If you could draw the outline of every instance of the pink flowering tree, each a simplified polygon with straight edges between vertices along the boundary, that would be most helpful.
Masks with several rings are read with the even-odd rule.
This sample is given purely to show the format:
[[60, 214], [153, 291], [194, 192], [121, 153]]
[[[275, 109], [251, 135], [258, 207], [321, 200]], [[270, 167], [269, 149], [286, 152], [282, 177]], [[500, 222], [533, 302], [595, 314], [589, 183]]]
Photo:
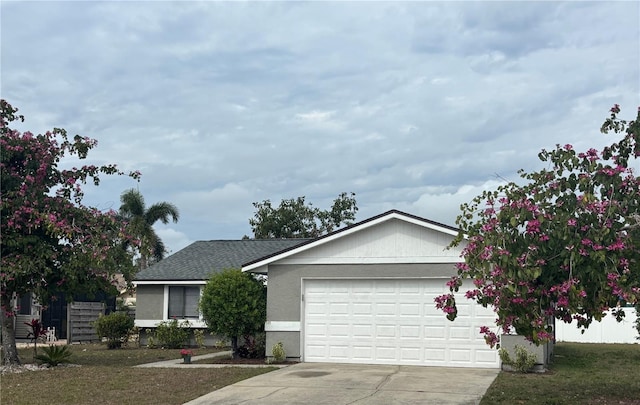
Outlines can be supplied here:
[[[38, 135], [9, 128], [11, 121], [24, 121], [24, 117], [17, 114], [17, 110], [4, 100], [0, 100], [1, 195], [0, 288], [3, 364], [20, 364], [15, 343], [14, 316], [16, 312], [12, 298], [27, 294], [34, 294], [44, 306], [55, 293], [63, 293], [72, 296], [75, 292], [92, 293], [110, 288], [114, 273], [120, 273], [130, 280], [134, 270], [132, 256], [123, 247], [124, 241], [131, 242], [123, 230], [124, 224], [117, 221], [115, 212], [103, 212], [83, 205], [82, 185], [88, 182], [98, 185], [100, 174], [124, 174], [113, 165], [98, 166], [86, 165], [79, 168], [64, 169], [59, 167], [62, 157], [69, 165], [71, 155], [84, 160], [97, 141], [77, 135], [70, 140], [63, 128]], [[140, 173], [135, 172], [128, 174], [136, 179]]]
[[[464, 279], [472, 279], [476, 288], [465, 292], [466, 297], [486, 307], [491, 305], [496, 311], [496, 325], [504, 332], [515, 331], [537, 344], [553, 340], [552, 319], [557, 319], [568, 323], [574, 321], [584, 330], [594, 319], [600, 321], [609, 308], [618, 320], [624, 318], [624, 304], [640, 305], [640, 178], [633, 172], [631, 163], [637, 162], [640, 155], [640, 110], [635, 121], [627, 122], [618, 118], [620, 108], [616, 104], [601, 129], [604, 134], [613, 133], [622, 138], [601, 150], [575, 151], [571, 145], [558, 146], [553, 150], [540, 152], [539, 159], [548, 164], [546, 169], [531, 173], [521, 172], [522, 184], [508, 183], [493, 191], [487, 191], [461, 207], [462, 211], [457, 220], [460, 232], [453, 245], [461, 245], [464, 262], [458, 264], [457, 274], [448, 283], [452, 293], [458, 291]], [[436, 298], [436, 306], [444, 311], [450, 320], [455, 320], [457, 312], [454, 293]], [[498, 335], [488, 325], [479, 330], [492, 347], [498, 343]]]

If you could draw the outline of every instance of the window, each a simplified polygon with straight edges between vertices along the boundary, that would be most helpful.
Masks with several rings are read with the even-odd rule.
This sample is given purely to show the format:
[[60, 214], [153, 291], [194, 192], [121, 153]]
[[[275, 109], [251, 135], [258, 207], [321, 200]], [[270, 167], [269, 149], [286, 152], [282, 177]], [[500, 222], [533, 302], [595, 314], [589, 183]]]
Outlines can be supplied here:
[[200, 297], [200, 287], [196, 286], [169, 286], [169, 292], [168, 315], [169, 318], [175, 317], [176, 318], [199, 318], [198, 305]]
[[24, 295], [20, 296], [18, 303], [19, 309], [19, 314], [22, 315], [31, 315], [32, 297], [31, 293], [27, 293]]

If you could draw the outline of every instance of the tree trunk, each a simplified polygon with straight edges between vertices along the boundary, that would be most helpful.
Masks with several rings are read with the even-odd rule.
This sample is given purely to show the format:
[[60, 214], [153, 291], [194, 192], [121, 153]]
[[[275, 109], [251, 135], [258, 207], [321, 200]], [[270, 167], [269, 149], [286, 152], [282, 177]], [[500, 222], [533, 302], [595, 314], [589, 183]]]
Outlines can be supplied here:
[[233, 336], [232, 338], [231, 336], [232, 350], [232, 357], [233, 359], [237, 359], [239, 357], [238, 352], [238, 338], [237, 336]]
[[12, 303], [10, 298], [5, 293], [1, 298], [1, 308], [0, 312], [2, 327], [2, 331], [1, 335], [2, 339], [3, 365], [21, 365], [17, 350], [15, 337], [14, 320], [14, 313]]

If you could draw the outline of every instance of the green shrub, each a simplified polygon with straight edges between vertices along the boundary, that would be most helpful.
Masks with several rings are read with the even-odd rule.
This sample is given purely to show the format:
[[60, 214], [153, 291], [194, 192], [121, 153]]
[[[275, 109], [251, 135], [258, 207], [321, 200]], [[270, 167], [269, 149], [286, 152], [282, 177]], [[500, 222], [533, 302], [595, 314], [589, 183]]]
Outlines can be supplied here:
[[286, 355], [282, 342], [277, 342], [272, 348], [272, 355], [275, 362], [284, 362], [286, 358]]
[[175, 318], [168, 321], [163, 321], [156, 327], [155, 334], [155, 343], [160, 346], [167, 349], [173, 349], [180, 348], [187, 344], [190, 334], [190, 330], [189, 328], [190, 324], [187, 320], [180, 322]]
[[530, 353], [527, 349], [519, 345], [515, 345], [515, 360], [511, 359], [508, 352], [503, 348], [499, 350], [499, 355], [503, 363], [508, 365], [512, 367], [515, 371], [522, 373], [526, 373], [532, 370], [537, 361], [537, 357], [534, 353]]
[[114, 312], [110, 314], [101, 316], [93, 323], [94, 327], [98, 336], [107, 339], [107, 345], [108, 349], [113, 349], [120, 348], [127, 340], [131, 330], [134, 326], [134, 319], [124, 312]]
[[70, 359], [69, 359], [72, 354], [68, 345], [60, 346], [50, 345], [47, 347], [43, 347], [42, 350], [43, 353], [35, 356], [35, 359], [42, 363], [42, 364], [46, 364], [50, 367], [54, 367], [60, 364], [65, 363], [70, 363]]

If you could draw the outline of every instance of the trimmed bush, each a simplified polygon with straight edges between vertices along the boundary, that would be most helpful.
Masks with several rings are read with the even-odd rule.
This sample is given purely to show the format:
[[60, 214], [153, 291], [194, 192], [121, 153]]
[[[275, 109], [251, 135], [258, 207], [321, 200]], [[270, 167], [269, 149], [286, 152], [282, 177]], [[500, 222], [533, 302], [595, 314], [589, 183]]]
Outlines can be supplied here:
[[158, 325], [155, 330], [155, 344], [167, 349], [173, 349], [180, 348], [188, 344], [188, 342], [190, 335], [190, 324], [187, 320], [180, 322], [175, 318], [168, 321], [164, 321], [159, 324]]
[[101, 316], [93, 323], [94, 327], [98, 336], [107, 339], [106, 342], [108, 349], [113, 349], [120, 348], [127, 340], [131, 330], [134, 326], [134, 320], [126, 312], [114, 312], [110, 314]]

